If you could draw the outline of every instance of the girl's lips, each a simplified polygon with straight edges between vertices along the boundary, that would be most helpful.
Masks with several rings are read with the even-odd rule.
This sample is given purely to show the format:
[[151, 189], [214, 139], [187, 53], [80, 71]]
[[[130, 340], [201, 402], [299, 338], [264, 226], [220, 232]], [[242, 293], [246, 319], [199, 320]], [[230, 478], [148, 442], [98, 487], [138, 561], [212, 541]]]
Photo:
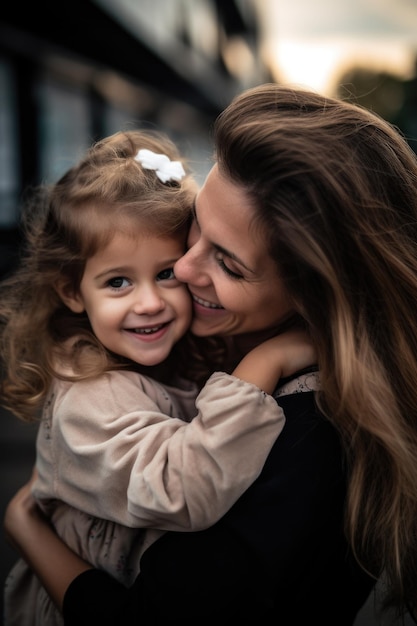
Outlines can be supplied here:
[[152, 327], [145, 327], [132, 329], [132, 332], [139, 334], [147, 335], [156, 333], [159, 330], [164, 326], [167, 324], [160, 324]]
[[166, 332], [171, 322], [160, 324], [154, 326], [133, 328], [128, 330], [128, 332], [144, 342], [153, 342], [159, 340]]

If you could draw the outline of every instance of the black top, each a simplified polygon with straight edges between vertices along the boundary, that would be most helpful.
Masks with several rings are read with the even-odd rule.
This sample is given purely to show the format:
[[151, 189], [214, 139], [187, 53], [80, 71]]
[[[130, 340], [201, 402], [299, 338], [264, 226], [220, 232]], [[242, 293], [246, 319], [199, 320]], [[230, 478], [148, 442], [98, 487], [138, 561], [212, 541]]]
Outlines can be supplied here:
[[76, 577], [65, 595], [63, 612], [66, 626], [103, 625], [143, 626], [181, 622], [197, 624], [207, 623], [252, 624], [283, 626], [302, 626], [315, 623], [325, 626], [351, 626], [375, 584], [354, 562], [343, 533], [343, 511], [346, 491], [343, 458], [337, 433], [316, 409], [313, 391], [279, 397], [279, 403], [285, 412], [286, 422], [270, 453], [260, 476], [222, 519], [209, 529], [197, 532], [168, 532], [147, 549], [141, 560], [141, 572], [129, 590], [100, 570], [90, 570]]

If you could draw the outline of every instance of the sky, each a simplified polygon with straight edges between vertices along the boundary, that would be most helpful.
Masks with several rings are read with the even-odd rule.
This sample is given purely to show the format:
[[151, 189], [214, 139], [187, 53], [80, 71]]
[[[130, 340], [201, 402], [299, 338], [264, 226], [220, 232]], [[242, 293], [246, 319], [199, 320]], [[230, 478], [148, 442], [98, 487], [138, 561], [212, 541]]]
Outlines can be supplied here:
[[331, 94], [342, 71], [349, 68], [354, 64], [392, 72], [405, 79], [410, 78], [414, 75], [417, 46], [417, 0], [255, 0], [263, 20], [264, 54], [269, 56], [275, 78], [308, 87]]

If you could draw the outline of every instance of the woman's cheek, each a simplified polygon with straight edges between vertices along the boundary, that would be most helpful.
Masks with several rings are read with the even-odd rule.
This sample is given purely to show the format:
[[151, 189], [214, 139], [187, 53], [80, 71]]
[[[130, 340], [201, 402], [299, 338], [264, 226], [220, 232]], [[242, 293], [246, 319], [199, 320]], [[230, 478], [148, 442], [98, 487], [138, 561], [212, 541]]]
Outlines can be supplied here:
[[195, 221], [193, 221], [190, 227], [187, 239], [187, 248], [189, 249], [196, 244], [199, 238], [199, 231]]

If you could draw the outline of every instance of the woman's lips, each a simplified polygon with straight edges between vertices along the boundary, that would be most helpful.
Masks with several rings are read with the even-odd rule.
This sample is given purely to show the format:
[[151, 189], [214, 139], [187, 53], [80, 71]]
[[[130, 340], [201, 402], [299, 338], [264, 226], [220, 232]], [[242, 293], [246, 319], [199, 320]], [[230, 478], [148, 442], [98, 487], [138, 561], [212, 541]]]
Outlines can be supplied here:
[[215, 310], [223, 310], [223, 307], [220, 305], [201, 298], [193, 294], [192, 295], [193, 301], [198, 305], [205, 308]]
[[218, 304], [214, 303], [192, 294], [193, 302], [194, 315], [194, 319], [207, 320], [210, 318], [216, 319], [225, 315], [227, 312], [225, 308]]

